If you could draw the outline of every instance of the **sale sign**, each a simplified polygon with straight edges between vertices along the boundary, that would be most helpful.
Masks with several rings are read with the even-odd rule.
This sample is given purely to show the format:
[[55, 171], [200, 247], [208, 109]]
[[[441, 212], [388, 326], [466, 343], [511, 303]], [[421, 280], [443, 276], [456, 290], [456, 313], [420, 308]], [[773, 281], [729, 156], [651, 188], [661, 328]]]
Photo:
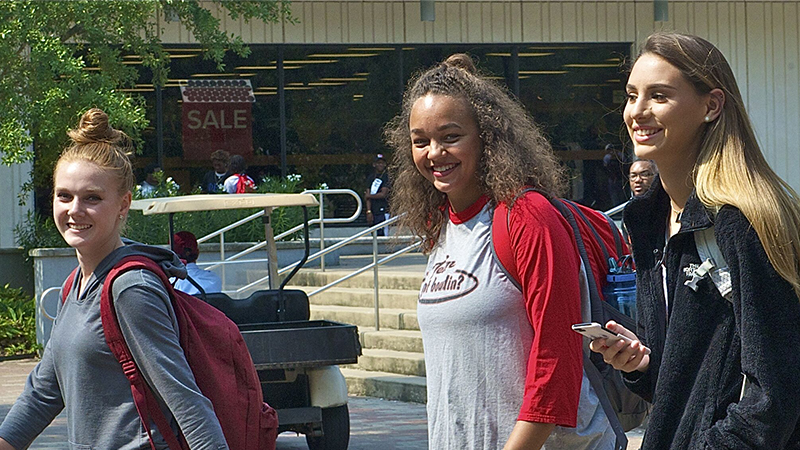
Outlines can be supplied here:
[[187, 86], [181, 86], [182, 99], [182, 133], [184, 158], [188, 160], [208, 160], [213, 151], [220, 149], [247, 157], [253, 155], [252, 134], [252, 104], [255, 100], [250, 80], [190, 80]]

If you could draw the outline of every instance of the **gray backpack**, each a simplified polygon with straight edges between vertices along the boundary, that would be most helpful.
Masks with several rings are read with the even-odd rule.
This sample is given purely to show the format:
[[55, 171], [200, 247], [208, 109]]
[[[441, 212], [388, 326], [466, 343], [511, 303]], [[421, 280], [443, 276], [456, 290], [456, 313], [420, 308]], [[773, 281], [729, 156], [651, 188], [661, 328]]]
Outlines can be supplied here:
[[[697, 283], [702, 279], [706, 277], [710, 278], [720, 293], [726, 300], [732, 304], [732, 283], [729, 268], [716, 242], [714, 231], [714, 226], [694, 232], [695, 244], [702, 263], [694, 272], [691, 279], [683, 283], [696, 292], [698, 288]], [[744, 396], [749, 387], [750, 382], [744, 373], [740, 395], [740, 399]]]

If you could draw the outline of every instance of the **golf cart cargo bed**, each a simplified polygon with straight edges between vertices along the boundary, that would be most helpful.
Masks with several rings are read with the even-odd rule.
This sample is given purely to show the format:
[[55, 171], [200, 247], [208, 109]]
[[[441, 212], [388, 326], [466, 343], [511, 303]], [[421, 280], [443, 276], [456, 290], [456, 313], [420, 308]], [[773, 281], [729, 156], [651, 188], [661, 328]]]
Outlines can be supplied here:
[[357, 326], [322, 320], [305, 321], [281, 322], [241, 325], [240, 330], [257, 369], [280, 369], [356, 363], [361, 352]]
[[[267, 252], [268, 290], [255, 291], [246, 298], [232, 298], [224, 293], [212, 293], [200, 295], [208, 303], [224, 312], [239, 328], [258, 372], [265, 400], [277, 409], [279, 421], [279, 432], [292, 431], [305, 434], [310, 450], [347, 450], [350, 432], [346, 382], [337, 364], [357, 363], [361, 350], [357, 326], [322, 320], [311, 321], [308, 297], [303, 290], [284, 289], [291, 278], [306, 262], [310, 254], [308, 207], [320, 205], [311, 193], [295, 194], [252, 194], [198, 195], [138, 200], [132, 202], [131, 209], [140, 210], [145, 214], [169, 214], [170, 237], [175, 234], [173, 215], [181, 212], [247, 208], [263, 208], [264, 242]], [[304, 255], [281, 281], [278, 274], [277, 249], [269, 217], [274, 208], [299, 205], [303, 211], [303, 231]]]

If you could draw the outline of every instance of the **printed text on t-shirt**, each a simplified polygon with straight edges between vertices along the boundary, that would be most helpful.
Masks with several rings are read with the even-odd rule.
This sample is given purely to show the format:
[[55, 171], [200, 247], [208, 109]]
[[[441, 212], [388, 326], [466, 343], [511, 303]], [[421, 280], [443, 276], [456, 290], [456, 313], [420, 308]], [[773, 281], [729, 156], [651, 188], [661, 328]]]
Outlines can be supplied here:
[[447, 255], [444, 261], [434, 263], [431, 270], [427, 272], [423, 281], [420, 291], [419, 302], [426, 304], [439, 303], [460, 298], [474, 291], [478, 286], [478, 280], [476, 276], [462, 269], [456, 268], [458, 264]]

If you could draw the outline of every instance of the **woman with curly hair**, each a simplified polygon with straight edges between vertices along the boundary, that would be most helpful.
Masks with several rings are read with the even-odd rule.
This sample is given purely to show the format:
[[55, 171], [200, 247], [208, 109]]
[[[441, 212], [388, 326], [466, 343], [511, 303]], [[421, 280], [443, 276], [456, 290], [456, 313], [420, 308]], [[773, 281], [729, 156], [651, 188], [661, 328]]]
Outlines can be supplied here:
[[[469, 55], [456, 54], [412, 80], [405, 94], [402, 111], [387, 128], [387, 140], [394, 149], [392, 211], [403, 215], [400, 223], [422, 238], [429, 260], [418, 303], [418, 318], [424, 342], [428, 394], [429, 448], [442, 449], [611, 449], [616, 439], [603, 410], [583, 373], [581, 339], [569, 326], [581, 321], [580, 261], [570, 227], [548, 199], [564, 190], [564, 176], [551, 148], [522, 106], [497, 84], [478, 75]], [[498, 257], [493, 256], [492, 223], [494, 208], [504, 208], [509, 242], [497, 245]], [[503, 267], [515, 267], [516, 277], [509, 275]], [[512, 255], [500, 254], [500, 248], [514, 249]]]
[[[637, 157], [656, 161], [660, 174], [646, 193], [631, 200], [625, 210], [625, 223], [630, 234], [637, 269], [638, 325], [635, 333], [611, 322], [607, 326], [633, 339], [608, 346], [601, 340], [592, 341], [591, 348], [603, 354], [605, 360], [625, 372], [626, 383], [635, 392], [654, 403], [642, 449], [800, 449], [800, 352], [797, 347], [800, 340], [800, 205], [796, 193], [766, 164], [729, 63], [714, 45], [700, 37], [673, 33], [656, 33], [647, 39], [630, 72], [624, 117]], [[700, 257], [703, 242], [715, 242], [719, 255]], [[653, 350], [649, 356], [642, 352], [639, 339]], [[715, 270], [727, 266], [727, 284], [722, 273]]]

